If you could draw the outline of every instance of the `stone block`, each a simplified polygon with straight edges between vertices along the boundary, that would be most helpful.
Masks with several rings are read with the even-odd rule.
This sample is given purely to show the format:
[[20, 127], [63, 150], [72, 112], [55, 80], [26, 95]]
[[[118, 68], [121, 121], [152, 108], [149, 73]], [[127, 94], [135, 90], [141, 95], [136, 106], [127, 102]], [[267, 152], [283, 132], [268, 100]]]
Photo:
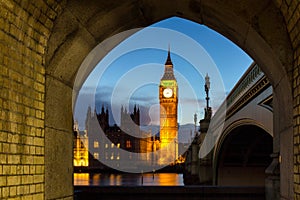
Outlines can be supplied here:
[[73, 193], [73, 175], [72, 177], [73, 169], [73, 142], [72, 131], [67, 132], [58, 130], [51, 128], [46, 128], [45, 133], [45, 143], [46, 141], [45, 150], [45, 195], [46, 199], [59, 199], [59, 197], [67, 196], [71, 196]]
[[68, 131], [72, 130], [72, 88], [66, 85], [62, 82], [49, 76], [47, 76], [46, 83], [46, 89], [47, 93], [46, 97], [45, 124], [46, 127], [54, 127], [55, 129]]

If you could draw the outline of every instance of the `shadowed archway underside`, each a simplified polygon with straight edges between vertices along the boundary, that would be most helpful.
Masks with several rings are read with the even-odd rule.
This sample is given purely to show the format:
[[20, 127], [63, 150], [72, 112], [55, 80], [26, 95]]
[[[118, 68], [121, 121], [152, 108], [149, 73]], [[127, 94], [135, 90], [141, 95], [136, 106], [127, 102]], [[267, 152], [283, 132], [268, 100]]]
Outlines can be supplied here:
[[[274, 91], [274, 136], [273, 151], [281, 154], [285, 158], [281, 164], [281, 195], [288, 198], [293, 196], [293, 155], [289, 152], [292, 147], [293, 122], [291, 81], [292, 59], [293, 52], [284, 19], [273, 1], [263, 1], [259, 0], [249, 1], [242, 1], [236, 0], [230, 1], [204, 0], [200, 1], [194, 0], [185, 1], [177, 0], [173, 1], [169, 0], [163, 1], [148, 0], [136, 1], [119, 1], [115, 2], [91, 0], [91, 2], [71, 0], [67, 2], [63, 1], [59, 4], [62, 9], [55, 21], [47, 47], [47, 52], [45, 57], [46, 69], [45, 152], [45, 182], [46, 186], [45, 193], [46, 199], [54, 198], [72, 195], [72, 152], [70, 148], [60, 150], [67, 153], [61, 156], [56, 154], [57, 147], [64, 146], [67, 142], [72, 144], [72, 90], [80, 88], [80, 84], [74, 88], [73, 84], [76, 76], [80, 76], [82, 83], [93, 67], [86, 69], [86, 74], [78, 74], [78, 70], [86, 56], [100, 43], [114, 34], [133, 28], [144, 27], [169, 17], [176, 16], [191, 20], [209, 27], [230, 39], [253, 58], [262, 69], [272, 84]], [[126, 38], [118, 38], [115, 43], [105, 44], [98, 53], [103, 57], [115, 46]], [[57, 172], [56, 176], [53, 176], [53, 172]], [[94, 60], [94, 64], [100, 60]], [[284, 109], [281, 105], [287, 105]], [[282, 146], [290, 148], [279, 148]], [[50, 155], [57, 155], [56, 158]], [[279, 136], [284, 135], [284, 139]]]
[[271, 164], [272, 160], [270, 156], [272, 153], [273, 140], [272, 136], [259, 127], [252, 125], [244, 125], [236, 128], [229, 133], [227, 135], [225, 139], [222, 144], [218, 157], [217, 162], [217, 185], [254, 186], [264, 186], [266, 176], [265, 171], [267, 167]]

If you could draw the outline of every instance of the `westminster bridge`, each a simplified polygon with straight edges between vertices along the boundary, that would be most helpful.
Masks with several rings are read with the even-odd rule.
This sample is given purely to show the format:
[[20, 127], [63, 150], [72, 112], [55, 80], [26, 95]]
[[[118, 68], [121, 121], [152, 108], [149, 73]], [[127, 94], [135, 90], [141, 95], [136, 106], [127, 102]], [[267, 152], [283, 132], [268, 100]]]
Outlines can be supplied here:
[[[279, 188], [274, 190], [274, 186], [279, 187], [279, 178], [280, 174], [279, 169], [280, 156], [273, 152], [273, 95], [272, 86], [257, 64], [253, 63], [241, 78], [211, 119], [200, 121], [200, 133], [195, 139], [188, 151], [186, 164], [185, 181], [186, 185], [196, 185], [235, 186], [257, 186], [264, 187], [267, 195], [271, 199], [278, 195]], [[273, 189], [269, 190], [270, 185]]]

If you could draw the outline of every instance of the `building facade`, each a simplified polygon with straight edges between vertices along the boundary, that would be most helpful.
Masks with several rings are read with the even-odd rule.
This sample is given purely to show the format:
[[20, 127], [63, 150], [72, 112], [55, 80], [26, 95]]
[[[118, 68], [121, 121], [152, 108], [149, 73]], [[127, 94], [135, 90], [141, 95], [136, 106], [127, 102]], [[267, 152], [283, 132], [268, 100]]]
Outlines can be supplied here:
[[161, 154], [160, 164], [169, 164], [173, 162], [177, 159], [178, 155], [178, 125], [177, 121], [178, 93], [178, 87], [176, 79], [174, 75], [173, 66], [170, 55], [170, 51], [169, 49], [167, 59], [165, 65], [165, 70], [160, 82], [159, 89], [160, 114], [160, 134], [161, 150]]
[[[101, 112], [97, 113], [97, 110], [92, 111], [90, 107], [88, 107], [85, 125], [86, 130], [81, 133], [78, 129], [78, 123], [74, 128], [74, 132], [78, 133], [75, 138], [74, 153], [74, 166], [78, 167], [82, 166], [75, 163], [81, 163], [77, 159], [78, 156], [82, 154], [83, 148], [85, 151], [85, 156], [86, 162], [85, 166], [87, 166], [91, 169], [107, 169], [112, 168], [117, 169], [125, 163], [131, 163], [130, 161], [134, 162], [143, 161], [143, 163], [152, 164], [157, 163], [157, 161], [147, 153], [158, 150], [160, 146], [159, 137], [149, 132], [140, 131], [140, 110], [135, 106], [132, 113], [128, 112], [126, 108], [121, 107], [120, 120], [120, 126], [115, 124], [112, 126], [109, 125], [109, 114], [108, 109], [105, 109], [102, 105]], [[138, 153], [145, 153], [143, 154], [136, 154]], [[123, 162], [128, 161], [130, 162]]]
[[73, 159], [75, 168], [76, 167], [88, 167], [89, 165], [89, 145], [87, 133], [86, 131], [79, 131], [78, 124], [75, 120], [74, 125], [74, 142], [73, 146], [74, 154], [74, 159]]

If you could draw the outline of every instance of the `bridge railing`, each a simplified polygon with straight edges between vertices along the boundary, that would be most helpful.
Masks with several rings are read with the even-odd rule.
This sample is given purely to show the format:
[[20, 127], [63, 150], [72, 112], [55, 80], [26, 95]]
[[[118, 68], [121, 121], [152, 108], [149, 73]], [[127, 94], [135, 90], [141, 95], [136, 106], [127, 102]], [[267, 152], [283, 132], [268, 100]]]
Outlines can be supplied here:
[[252, 63], [248, 70], [247, 70], [229, 94], [226, 99], [227, 109], [232, 105], [251, 87], [260, 79], [264, 76], [264, 74], [261, 70], [256, 63]]
[[248, 70], [244, 74], [229, 94], [226, 99], [219, 107], [211, 119], [207, 133], [199, 152], [199, 157], [204, 158], [211, 150], [219, 139], [223, 131], [225, 121], [233, 115], [266, 88], [270, 86], [270, 83], [264, 74], [261, 70], [256, 63], [252, 63]]

